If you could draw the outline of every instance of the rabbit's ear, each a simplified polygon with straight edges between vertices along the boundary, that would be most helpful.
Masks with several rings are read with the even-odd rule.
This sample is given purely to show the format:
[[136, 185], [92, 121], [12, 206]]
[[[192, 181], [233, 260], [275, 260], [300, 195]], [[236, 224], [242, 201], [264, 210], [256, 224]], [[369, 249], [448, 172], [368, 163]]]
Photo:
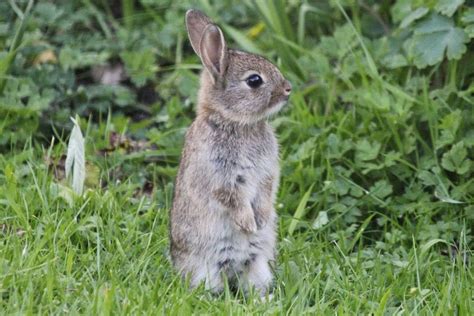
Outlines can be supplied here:
[[227, 66], [228, 62], [228, 58], [227, 49], [224, 37], [222, 32], [219, 27], [213, 24], [209, 24], [205, 29], [203, 34], [199, 45], [201, 54], [201, 59], [203, 63], [206, 68], [212, 75], [215, 81], [217, 81], [224, 76]]
[[205, 29], [208, 25], [212, 23], [211, 21], [205, 14], [198, 10], [191, 9], [186, 12], [186, 26], [189, 38], [192, 46], [197, 55], [201, 57], [200, 48], [200, 42]]

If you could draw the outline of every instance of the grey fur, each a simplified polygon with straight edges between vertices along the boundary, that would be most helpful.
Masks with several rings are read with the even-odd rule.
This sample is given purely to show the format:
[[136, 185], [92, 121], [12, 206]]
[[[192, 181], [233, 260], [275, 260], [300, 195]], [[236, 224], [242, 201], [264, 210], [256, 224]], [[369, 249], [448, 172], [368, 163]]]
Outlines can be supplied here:
[[[196, 10], [189, 10], [186, 15], [186, 23], [189, 37], [194, 50], [201, 57], [204, 67], [201, 77], [201, 87], [199, 92], [197, 116], [187, 133], [175, 187], [174, 199], [170, 217], [171, 256], [174, 265], [184, 277], [189, 276], [193, 287], [204, 281], [207, 288], [217, 292], [223, 289], [223, 276], [247, 289], [252, 285], [263, 294], [268, 290], [272, 277], [270, 266], [275, 257], [276, 227], [276, 213], [273, 206], [279, 180], [278, 146], [273, 130], [266, 121], [269, 116], [279, 111], [287, 101], [292, 87], [276, 67], [263, 57], [227, 48], [222, 31], [201, 12]], [[263, 79], [264, 84], [258, 88], [250, 88], [244, 80], [251, 74], [259, 74]]]

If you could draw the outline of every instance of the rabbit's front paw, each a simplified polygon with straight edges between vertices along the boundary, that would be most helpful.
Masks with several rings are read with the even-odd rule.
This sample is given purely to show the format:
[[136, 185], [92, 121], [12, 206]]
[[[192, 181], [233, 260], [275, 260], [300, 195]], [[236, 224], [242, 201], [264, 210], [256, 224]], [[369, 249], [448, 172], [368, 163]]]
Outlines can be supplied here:
[[253, 210], [256, 223], [259, 230], [266, 226], [270, 218], [271, 214], [272, 206], [271, 204], [263, 206], [257, 202], [253, 201], [251, 205]]
[[238, 211], [234, 214], [234, 221], [235, 223], [243, 232], [248, 233], [255, 233], [257, 230], [257, 225], [252, 208], [248, 207], [250, 208], [245, 208]]
[[268, 222], [270, 217], [268, 212], [255, 212], [255, 217], [258, 230], [259, 229], [261, 229], [265, 227]]

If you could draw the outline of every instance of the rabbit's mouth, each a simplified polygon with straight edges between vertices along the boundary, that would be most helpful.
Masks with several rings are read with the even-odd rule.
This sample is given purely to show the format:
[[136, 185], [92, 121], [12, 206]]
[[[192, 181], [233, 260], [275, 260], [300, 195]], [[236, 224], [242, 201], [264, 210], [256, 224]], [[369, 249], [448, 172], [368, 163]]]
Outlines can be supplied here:
[[268, 108], [272, 109], [276, 107], [280, 108], [284, 106], [288, 101], [289, 100], [289, 96], [281, 95], [280, 96], [276, 96], [272, 97], [268, 105]]
[[289, 98], [287, 97], [282, 97], [278, 100], [272, 103], [270, 103], [266, 110], [264, 112], [266, 116], [270, 116], [280, 111], [287, 103]]

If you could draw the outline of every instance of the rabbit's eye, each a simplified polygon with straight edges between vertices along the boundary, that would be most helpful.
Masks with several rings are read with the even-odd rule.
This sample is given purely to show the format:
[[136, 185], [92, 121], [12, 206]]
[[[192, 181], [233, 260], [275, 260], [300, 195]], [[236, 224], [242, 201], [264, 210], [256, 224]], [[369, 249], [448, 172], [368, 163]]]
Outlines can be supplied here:
[[255, 74], [251, 75], [246, 79], [246, 81], [247, 85], [252, 88], [257, 88], [263, 84], [263, 80], [262, 79], [259, 75]]

